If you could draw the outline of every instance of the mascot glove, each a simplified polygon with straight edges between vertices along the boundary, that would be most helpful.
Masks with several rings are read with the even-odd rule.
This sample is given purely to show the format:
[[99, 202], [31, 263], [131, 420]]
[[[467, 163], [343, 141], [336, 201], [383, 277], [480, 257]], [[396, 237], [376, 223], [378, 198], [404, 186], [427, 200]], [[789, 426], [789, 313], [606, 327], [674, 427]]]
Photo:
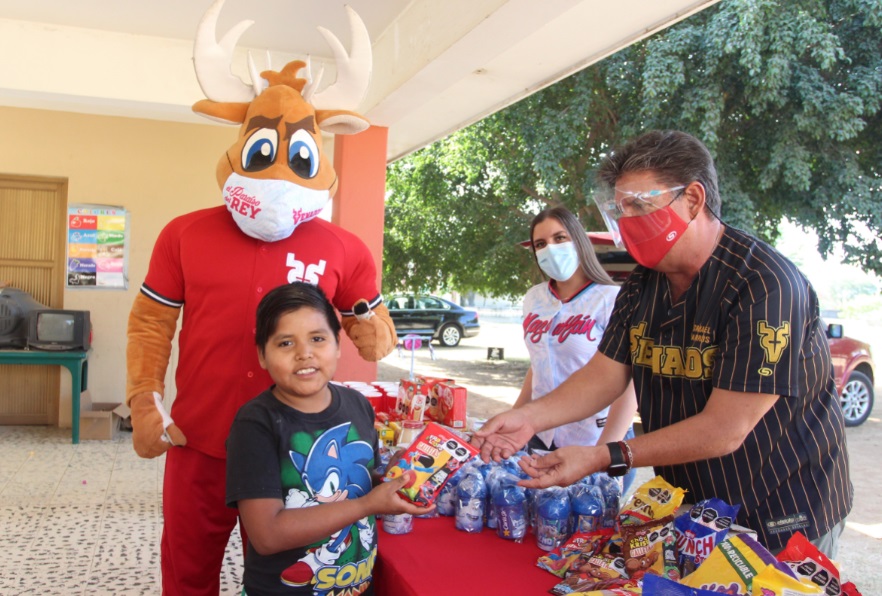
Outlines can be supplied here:
[[387, 323], [382, 317], [372, 316], [370, 318], [358, 320], [348, 329], [348, 335], [357, 349], [362, 359], [371, 362], [379, 361], [390, 352], [395, 343]]
[[149, 393], [145, 392], [134, 396], [130, 402], [131, 417], [133, 429], [133, 445], [136, 452], [141, 458], [153, 458], [161, 455], [174, 446], [185, 446], [187, 441], [185, 436], [168, 415], [162, 403], [162, 396], [156, 392]]

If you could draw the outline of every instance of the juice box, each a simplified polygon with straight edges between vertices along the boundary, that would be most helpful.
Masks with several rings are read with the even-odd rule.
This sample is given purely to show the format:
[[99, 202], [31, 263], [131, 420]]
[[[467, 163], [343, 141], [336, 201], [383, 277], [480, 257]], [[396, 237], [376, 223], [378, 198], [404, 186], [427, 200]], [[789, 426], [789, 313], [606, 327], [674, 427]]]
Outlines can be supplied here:
[[412, 503], [422, 506], [429, 506], [434, 502], [438, 494], [451, 475], [467, 461], [477, 454], [478, 450], [466, 441], [435, 423], [429, 422], [426, 427], [403, 453], [397, 461], [390, 461], [386, 477], [391, 479], [403, 475], [410, 476], [409, 482], [398, 492]]

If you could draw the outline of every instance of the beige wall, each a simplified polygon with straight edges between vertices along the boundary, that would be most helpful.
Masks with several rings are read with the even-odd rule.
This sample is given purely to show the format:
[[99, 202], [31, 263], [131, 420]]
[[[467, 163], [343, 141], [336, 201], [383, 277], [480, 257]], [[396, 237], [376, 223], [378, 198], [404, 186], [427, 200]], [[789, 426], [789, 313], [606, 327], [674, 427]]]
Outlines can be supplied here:
[[[153, 244], [163, 226], [175, 216], [197, 209], [221, 204], [221, 198], [214, 176], [215, 164], [236, 136], [236, 127], [189, 124], [27, 109], [0, 107], [0, 172], [11, 174], [63, 177], [69, 180], [68, 203], [97, 203], [123, 206], [130, 211], [129, 290], [65, 290], [64, 307], [90, 310], [94, 330], [93, 349], [90, 359], [89, 392], [93, 401], [120, 402], [124, 401], [126, 329], [128, 313], [146, 273]], [[69, 376], [63, 372], [59, 425], [69, 427], [71, 417]], [[173, 398], [173, 384], [167, 397]]]

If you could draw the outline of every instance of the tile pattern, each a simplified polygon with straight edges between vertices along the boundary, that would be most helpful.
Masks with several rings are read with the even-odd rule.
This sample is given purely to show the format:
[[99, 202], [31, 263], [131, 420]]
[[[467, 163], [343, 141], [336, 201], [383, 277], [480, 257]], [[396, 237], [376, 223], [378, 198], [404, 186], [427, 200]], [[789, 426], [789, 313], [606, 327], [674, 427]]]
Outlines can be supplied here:
[[[30, 594], [67, 596], [105, 594], [150, 596], [160, 594], [160, 539], [162, 528], [162, 484], [165, 457], [148, 460], [140, 459], [132, 449], [130, 433], [120, 433], [113, 441], [84, 441], [77, 445], [70, 444], [70, 430], [36, 426], [0, 426], [0, 534], [4, 557], [0, 565], [0, 594], [11, 596]], [[221, 578], [221, 594], [230, 596], [241, 593], [242, 549], [239, 531], [235, 530], [227, 547]]]

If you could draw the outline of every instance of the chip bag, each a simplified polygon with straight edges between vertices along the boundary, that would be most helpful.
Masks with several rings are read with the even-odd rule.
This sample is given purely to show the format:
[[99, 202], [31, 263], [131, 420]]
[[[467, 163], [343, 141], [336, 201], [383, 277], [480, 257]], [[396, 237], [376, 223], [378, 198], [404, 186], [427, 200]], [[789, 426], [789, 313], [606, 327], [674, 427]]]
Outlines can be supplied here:
[[797, 578], [809, 580], [823, 589], [825, 594], [838, 596], [841, 592], [839, 571], [835, 564], [800, 532], [796, 532], [789, 539], [786, 546], [777, 556], [777, 560], [786, 564]]
[[672, 515], [664, 518], [652, 521], [639, 526], [634, 525], [622, 526], [622, 546], [627, 576], [632, 579], [641, 579], [647, 574], [653, 574], [663, 576], [676, 581], [681, 577], [677, 564], [676, 541]]
[[740, 506], [733, 506], [719, 499], [712, 498], [695, 503], [688, 513], [677, 516], [674, 523], [677, 536], [678, 562], [681, 573], [685, 576], [694, 571], [713, 550], [717, 543], [726, 538], [729, 529], [738, 513]]
[[772, 565], [768, 565], [753, 578], [750, 596], [820, 596], [824, 594], [823, 589], [809, 580], [801, 580], [793, 578]]
[[686, 490], [674, 487], [660, 476], [656, 477], [640, 486], [620, 512], [619, 519], [620, 525], [640, 525], [650, 520], [660, 519], [675, 513], [682, 503]]
[[718, 544], [698, 569], [681, 580], [682, 585], [735, 595], [750, 596], [753, 579], [770, 564], [776, 567], [787, 575], [793, 577], [786, 565], [780, 563], [760, 543], [745, 535], [736, 535], [727, 538]]

